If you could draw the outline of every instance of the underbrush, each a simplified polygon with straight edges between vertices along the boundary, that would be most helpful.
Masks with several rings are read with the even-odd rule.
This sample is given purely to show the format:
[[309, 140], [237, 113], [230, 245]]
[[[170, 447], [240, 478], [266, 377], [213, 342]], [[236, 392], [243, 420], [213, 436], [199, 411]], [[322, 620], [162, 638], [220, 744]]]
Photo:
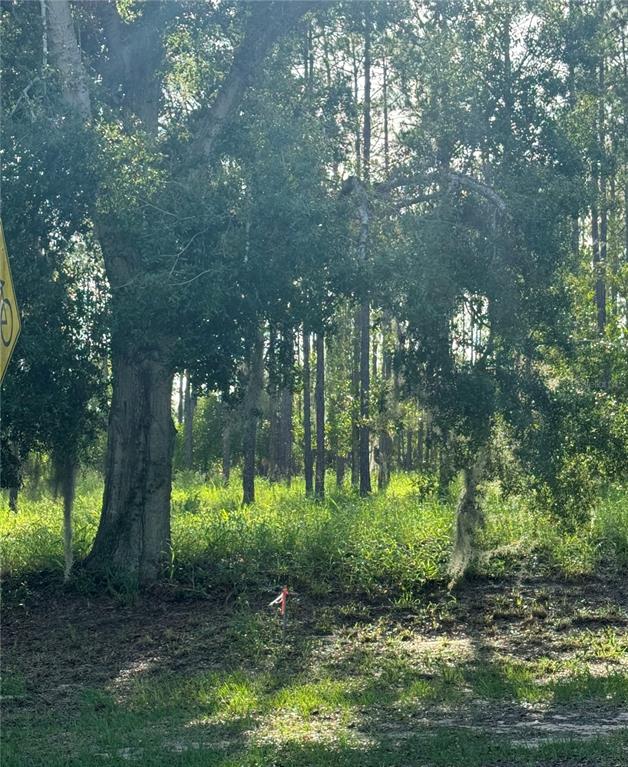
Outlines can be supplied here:
[[[240, 486], [236, 479], [228, 488], [189, 475], [178, 477], [173, 493], [172, 547], [168, 577], [179, 588], [197, 594], [236, 594], [252, 588], [273, 591], [283, 584], [316, 597], [337, 593], [383, 598], [401, 606], [410, 604], [422, 585], [445, 579], [454, 521], [455, 487], [448, 501], [439, 501], [435, 494], [425, 493], [416, 476], [396, 475], [387, 491], [363, 500], [349, 489], [331, 492], [324, 504], [305, 498], [303, 484], [297, 480], [289, 487], [257, 480], [257, 502], [248, 508], [240, 506]], [[618, 487], [599, 500], [590, 522], [575, 531], [562, 527], [556, 517], [519, 497], [502, 498], [497, 485], [487, 486], [484, 499], [486, 522], [478, 541], [479, 556], [473, 570], [479, 575], [504, 576], [532, 570], [571, 576], [590, 574], [599, 567], [623, 569], [628, 565], [628, 496]], [[44, 494], [29, 498], [24, 492], [17, 516], [9, 511], [5, 498], [0, 506], [2, 571], [15, 577], [44, 570], [62, 573], [63, 564], [61, 503]], [[101, 485], [91, 474], [81, 482], [74, 510], [74, 547], [77, 560], [87, 554], [96, 531], [101, 499]]]

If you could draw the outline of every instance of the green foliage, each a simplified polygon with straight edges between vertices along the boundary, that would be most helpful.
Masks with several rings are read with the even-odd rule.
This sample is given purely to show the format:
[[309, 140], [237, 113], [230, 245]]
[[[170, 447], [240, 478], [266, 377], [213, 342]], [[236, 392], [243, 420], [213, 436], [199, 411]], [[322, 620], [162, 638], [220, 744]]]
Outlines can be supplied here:
[[[169, 575], [174, 584], [198, 594], [243, 594], [269, 588], [269, 593], [285, 583], [300, 592], [320, 597], [337, 593], [410, 602], [425, 584], [444, 580], [451, 546], [455, 492], [447, 503], [439, 501], [431, 478], [396, 475], [388, 491], [370, 499], [360, 499], [351, 492], [334, 494], [323, 504], [304, 498], [301, 482], [293, 482], [291, 488], [258, 480], [257, 502], [251, 507], [241, 507], [239, 486], [234, 482], [226, 488], [219, 484], [201, 484], [195, 475], [180, 475], [173, 492], [172, 553]], [[525, 565], [571, 576], [594, 572], [601, 567], [620, 568], [628, 566], [628, 512], [625, 493], [619, 487], [596, 501], [591, 523], [574, 528], [557, 525], [552, 507], [540, 508], [531, 496], [503, 495], [496, 483], [485, 488], [485, 525], [480, 537], [480, 552], [475, 571], [501, 576]], [[5, 501], [0, 512], [3, 568], [17, 580], [36, 570], [63, 571], [62, 505], [45, 496], [30, 501], [25, 493], [18, 516], [9, 511]], [[89, 474], [82, 484], [75, 503], [75, 555], [78, 560], [87, 554], [97, 527], [102, 490]]]

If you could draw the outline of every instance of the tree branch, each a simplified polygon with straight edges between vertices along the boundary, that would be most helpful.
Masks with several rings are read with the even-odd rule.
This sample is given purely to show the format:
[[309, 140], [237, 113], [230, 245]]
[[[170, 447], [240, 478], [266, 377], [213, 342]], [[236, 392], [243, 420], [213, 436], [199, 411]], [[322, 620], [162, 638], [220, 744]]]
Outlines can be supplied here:
[[192, 145], [192, 157], [205, 159], [210, 156], [215, 142], [227, 122], [239, 104], [245, 91], [251, 84], [258, 72], [264, 59], [274, 44], [293, 27], [303, 15], [321, 4], [315, 0], [257, 0], [252, 6], [246, 25], [244, 37], [236, 51], [232, 65], [221, 86], [213, 105], [199, 116], [200, 120]]
[[49, 27], [52, 56], [60, 74], [63, 98], [67, 106], [74, 111], [85, 121], [91, 117], [91, 104], [86, 75], [74, 29], [72, 17], [68, 0], [47, 0], [47, 14]]

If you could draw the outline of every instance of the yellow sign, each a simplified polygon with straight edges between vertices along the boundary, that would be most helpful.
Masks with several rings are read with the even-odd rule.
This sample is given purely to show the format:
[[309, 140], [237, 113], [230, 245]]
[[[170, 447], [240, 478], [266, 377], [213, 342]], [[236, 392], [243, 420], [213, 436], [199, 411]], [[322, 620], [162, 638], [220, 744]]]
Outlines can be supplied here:
[[0, 385], [2, 382], [21, 329], [20, 318], [13, 286], [7, 250], [1, 223], [0, 221]]

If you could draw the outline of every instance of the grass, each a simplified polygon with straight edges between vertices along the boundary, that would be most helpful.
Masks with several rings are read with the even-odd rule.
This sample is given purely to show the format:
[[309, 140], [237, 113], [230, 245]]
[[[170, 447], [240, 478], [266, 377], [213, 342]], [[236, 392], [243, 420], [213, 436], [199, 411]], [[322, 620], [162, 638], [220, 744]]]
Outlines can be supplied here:
[[[606, 626], [581, 655], [547, 656], [524, 660], [487, 642], [433, 635], [427, 640], [419, 631], [388, 617], [353, 626], [339, 621], [328, 636], [320, 636], [319, 612], [310, 617], [309, 635], [297, 621], [285, 641], [280, 640], [277, 620], [271, 613], [239, 608], [224, 616], [217, 637], [215, 613], [191, 636], [179, 633], [170, 669], [162, 646], [150, 663], [116, 664], [97, 687], [80, 674], [73, 684], [41, 690], [30, 680], [14, 675], [5, 684], [2, 695], [21, 695], [4, 719], [2, 763], [6, 767], [127, 764], [235, 767], [310, 767], [337, 764], [343, 767], [413, 765], [431, 767], [576, 766], [615, 767], [624, 763], [628, 734], [622, 730], [603, 731], [618, 709], [628, 704], [628, 678], [625, 658], [611, 660], [604, 674], [593, 674], [585, 658], [594, 663], [608, 656], [608, 647], [624, 640]], [[535, 734], [533, 721], [540, 716], [547, 722], [581, 722], [584, 729], [600, 729], [587, 737], [569, 730]], [[233, 646], [233, 635], [246, 625], [249, 639], [257, 638], [267, 648], [261, 657], [255, 640]], [[181, 664], [182, 650], [193, 637], [195, 662]], [[87, 625], [83, 637], [93, 636], [93, 627]], [[69, 650], [61, 661], [72, 661]]]
[[[627, 762], [628, 736], [617, 713], [628, 707], [628, 617], [618, 576], [628, 563], [626, 494], [614, 489], [599, 502], [590, 524], [573, 533], [521, 498], [503, 499], [494, 485], [485, 491], [486, 524], [479, 537], [478, 578], [454, 595], [443, 589], [452, 537], [454, 500], [419, 499], [417, 480], [397, 475], [386, 493], [362, 500], [351, 492], [331, 493], [325, 504], [304, 499], [300, 482], [288, 488], [259, 481], [257, 504], [242, 509], [237, 482], [227, 489], [180, 476], [173, 491], [173, 547], [166, 603], [148, 596], [132, 604], [91, 592], [57, 588], [62, 572], [61, 505], [44, 494], [23, 495], [18, 516], [0, 507], [3, 570], [11, 598], [5, 602], [5, 635], [2, 662], [2, 767], [69, 767], [123, 765], [190, 767], [379, 767], [616, 767]], [[87, 554], [97, 527], [101, 482], [90, 475], [82, 479], [75, 510], [76, 556]], [[298, 594], [290, 600], [287, 633], [268, 603], [283, 582]], [[52, 571], [43, 592], [19, 586], [38, 570]]]
[[[408, 475], [397, 475], [386, 493], [362, 500], [351, 492], [331, 493], [324, 504], [304, 498], [302, 483], [294, 481], [290, 488], [258, 480], [257, 503], [247, 509], [240, 506], [240, 489], [236, 481], [227, 488], [182, 477], [173, 490], [171, 580], [200, 595], [218, 591], [227, 594], [246, 592], [252, 588], [274, 588], [285, 582], [318, 598], [334, 593], [357, 594], [372, 598], [387, 598], [401, 608], [412, 606], [418, 590], [427, 583], [444, 580], [452, 539], [454, 501], [440, 503], [435, 497], [419, 500], [416, 479]], [[616, 488], [599, 501], [590, 523], [575, 532], [564, 529], [556, 518], [535, 508], [523, 498], [502, 498], [496, 486], [488, 486], [485, 495], [486, 524], [479, 541], [480, 556], [475, 568], [478, 573], [499, 576], [516, 572], [522, 567], [538, 566], [565, 576], [589, 575], [601, 565], [622, 569], [628, 565], [628, 501], [625, 491]], [[0, 507], [0, 529], [3, 572], [17, 576], [39, 570], [63, 571], [61, 504], [45, 495], [33, 498], [23, 495], [18, 516], [10, 512], [5, 501]], [[74, 515], [74, 543], [78, 560], [88, 552], [97, 527], [101, 496], [101, 484], [92, 476], [86, 478], [78, 491]]]

